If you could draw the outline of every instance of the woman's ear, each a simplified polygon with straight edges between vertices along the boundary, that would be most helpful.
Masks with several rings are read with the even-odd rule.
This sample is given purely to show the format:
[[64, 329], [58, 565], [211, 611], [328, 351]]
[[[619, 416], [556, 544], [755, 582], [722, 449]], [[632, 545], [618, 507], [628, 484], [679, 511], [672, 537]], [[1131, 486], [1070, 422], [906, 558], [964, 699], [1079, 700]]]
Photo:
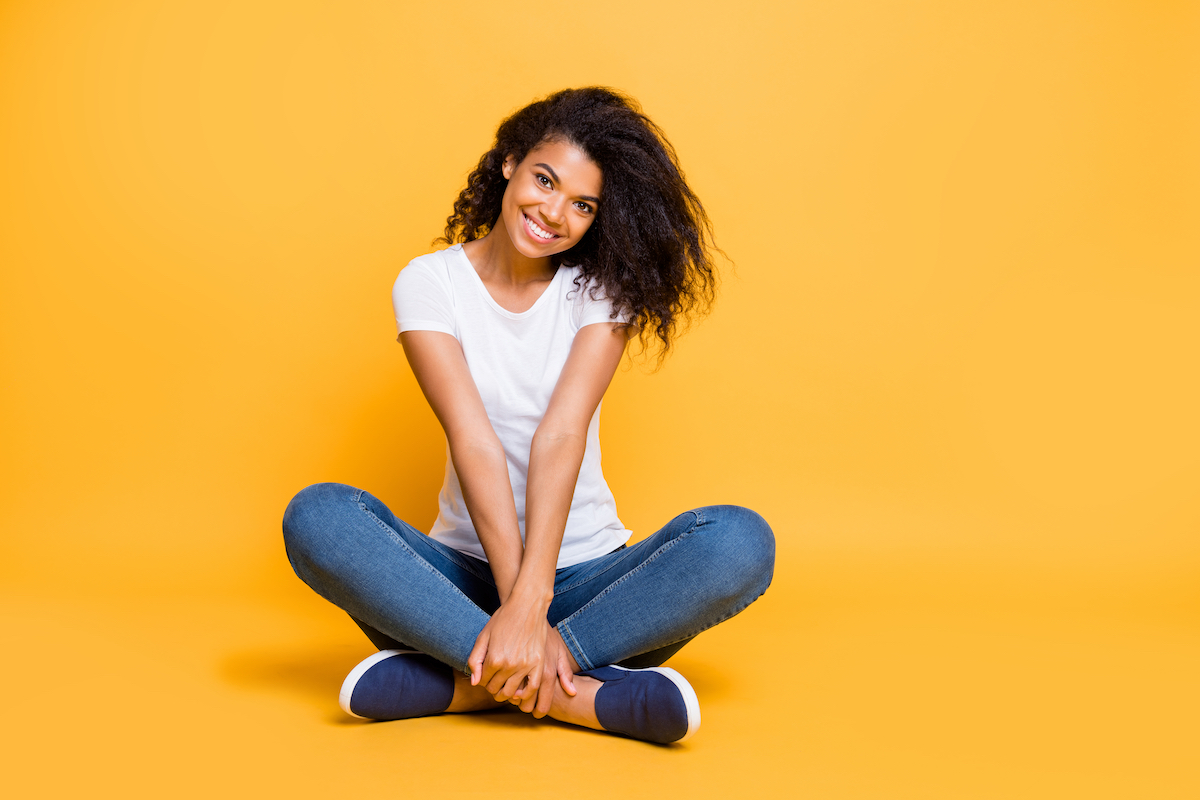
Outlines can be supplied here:
[[503, 177], [507, 180], [511, 179], [517, 165], [517, 161], [514, 155], [510, 154], [506, 158], [502, 166], [502, 171]]

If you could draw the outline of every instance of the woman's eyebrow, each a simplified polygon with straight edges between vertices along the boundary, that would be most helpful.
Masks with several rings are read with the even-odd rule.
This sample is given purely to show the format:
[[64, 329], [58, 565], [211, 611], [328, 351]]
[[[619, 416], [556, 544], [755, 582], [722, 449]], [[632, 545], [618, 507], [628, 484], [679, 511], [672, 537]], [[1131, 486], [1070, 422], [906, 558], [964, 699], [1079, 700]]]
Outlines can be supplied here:
[[[539, 162], [533, 166], [544, 168], [557, 184], [561, 181], [553, 169], [547, 164]], [[598, 204], [600, 198], [589, 196], [580, 195], [579, 199], [589, 201]]]

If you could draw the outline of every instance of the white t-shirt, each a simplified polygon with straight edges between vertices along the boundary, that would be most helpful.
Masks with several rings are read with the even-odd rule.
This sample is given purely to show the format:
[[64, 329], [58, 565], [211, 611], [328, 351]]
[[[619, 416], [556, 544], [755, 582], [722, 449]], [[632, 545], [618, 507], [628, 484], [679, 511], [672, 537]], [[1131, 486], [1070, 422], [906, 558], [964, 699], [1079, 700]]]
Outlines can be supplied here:
[[[494, 431], [504, 447], [522, 539], [525, 534], [525, 496], [532, 437], [542, 419], [577, 332], [586, 325], [611, 322], [611, 303], [602, 296], [593, 300], [586, 288], [576, 290], [573, 281], [579, 269], [562, 265], [547, 288], [530, 309], [517, 313], [504, 309], [492, 298], [459, 244], [412, 260], [401, 272], [393, 287], [393, 303], [399, 331], [428, 330], [452, 334], [460, 343]], [[613, 495], [602, 475], [599, 436], [599, 406], [588, 425], [585, 450], [557, 563], [559, 569], [602, 555], [625, 543], [631, 535], [617, 516]], [[439, 514], [430, 535], [453, 548], [487, 560], [474, 528], [447, 448], [446, 472], [439, 498]]]

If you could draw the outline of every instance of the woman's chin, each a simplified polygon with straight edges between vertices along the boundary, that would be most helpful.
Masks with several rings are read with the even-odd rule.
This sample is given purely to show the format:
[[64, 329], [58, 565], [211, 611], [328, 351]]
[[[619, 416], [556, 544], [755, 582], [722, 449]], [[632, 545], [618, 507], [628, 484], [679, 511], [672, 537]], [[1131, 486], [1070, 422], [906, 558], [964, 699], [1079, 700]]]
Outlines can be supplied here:
[[515, 250], [526, 258], [533, 259], [545, 258], [570, 250], [571, 243], [553, 242], [542, 244], [525, 241], [517, 240], [512, 242]]

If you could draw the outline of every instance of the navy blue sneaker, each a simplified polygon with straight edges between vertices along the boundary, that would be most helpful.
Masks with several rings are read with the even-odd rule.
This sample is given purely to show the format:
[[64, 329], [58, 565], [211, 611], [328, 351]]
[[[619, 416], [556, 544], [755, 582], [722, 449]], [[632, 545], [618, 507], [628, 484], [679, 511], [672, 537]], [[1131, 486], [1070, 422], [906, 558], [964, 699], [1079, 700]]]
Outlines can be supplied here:
[[671, 668], [657, 667], [637, 670], [614, 666], [608, 666], [579, 673], [604, 682], [596, 696], [595, 707], [598, 720], [605, 730], [644, 740], [663, 744], [684, 741], [694, 735], [700, 726], [700, 709], [695, 691], [681, 674]]
[[382, 650], [359, 663], [349, 674], [342, 685], [339, 700], [342, 709], [352, 716], [374, 720], [390, 720], [439, 714], [447, 709], [453, 696], [453, 679], [452, 668], [424, 654], [409, 650]]

